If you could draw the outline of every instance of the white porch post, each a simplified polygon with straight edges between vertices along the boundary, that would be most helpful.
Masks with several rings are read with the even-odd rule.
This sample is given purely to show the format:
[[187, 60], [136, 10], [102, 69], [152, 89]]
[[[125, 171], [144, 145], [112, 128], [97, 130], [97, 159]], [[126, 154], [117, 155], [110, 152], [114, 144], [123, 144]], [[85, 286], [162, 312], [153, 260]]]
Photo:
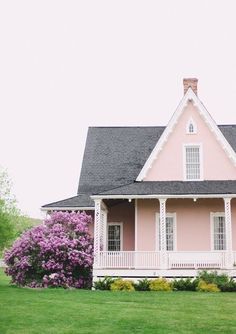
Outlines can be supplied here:
[[163, 269], [167, 269], [168, 266], [167, 261], [166, 242], [166, 200], [165, 198], [161, 198], [159, 199], [160, 207], [160, 222], [159, 227], [160, 239], [160, 268]]
[[226, 241], [226, 256], [225, 263], [227, 268], [232, 268], [233, 266], [233, 260], [232, 241], [232, 230], [231, 211], [231, 198], [224, 198], [225, 217]]
[[100, 225], [101, 217], [101, 201], [100, 199], [96, 199], [95, 202], [95, 207], [94, 226], [94, 268], [98, 268], [100, 263], [99, 258], [100, 260], [100, 233], [101, 229]]
[[102, 209], [101, 210], [101, 215], [100, 232], [100, 250], [105, 251], [107, 250], [107, 218], [108, 212], [107, 208], [103, 202], [101, 204]]

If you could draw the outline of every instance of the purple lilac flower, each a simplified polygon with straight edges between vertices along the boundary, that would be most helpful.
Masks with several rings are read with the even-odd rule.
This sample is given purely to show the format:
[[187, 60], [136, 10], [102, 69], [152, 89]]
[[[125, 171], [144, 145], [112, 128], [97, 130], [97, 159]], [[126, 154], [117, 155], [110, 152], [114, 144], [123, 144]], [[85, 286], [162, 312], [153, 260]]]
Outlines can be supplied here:
[[16, 240], [12, 247], [5, 252], [5, 263], [7, 264], [6, 273], [12, 278], [12, 282], [20, 286], [28, 286], [33, 288], [44, 287], [64, 287], [87, 288], [91, 287], [93, 256], [93, 240], [89, 234], [88, 225], [92, 222], [92, 218], [85, 213], [67, 212], [55, 212], [39, 226], [33, 228], [22, 234], [20, 238]]

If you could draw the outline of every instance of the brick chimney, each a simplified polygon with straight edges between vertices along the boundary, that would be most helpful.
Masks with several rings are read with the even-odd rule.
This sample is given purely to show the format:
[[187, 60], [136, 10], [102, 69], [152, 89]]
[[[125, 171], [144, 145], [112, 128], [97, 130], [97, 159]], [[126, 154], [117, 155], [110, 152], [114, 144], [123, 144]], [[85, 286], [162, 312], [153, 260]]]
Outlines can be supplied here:
[[198, 79], [196, 78], [184, 78], [183, 81], [184, 89], [184, 93], [185, 95], [189, 87], [191, 87], [195, 94], [197, 95], [197, 89]]

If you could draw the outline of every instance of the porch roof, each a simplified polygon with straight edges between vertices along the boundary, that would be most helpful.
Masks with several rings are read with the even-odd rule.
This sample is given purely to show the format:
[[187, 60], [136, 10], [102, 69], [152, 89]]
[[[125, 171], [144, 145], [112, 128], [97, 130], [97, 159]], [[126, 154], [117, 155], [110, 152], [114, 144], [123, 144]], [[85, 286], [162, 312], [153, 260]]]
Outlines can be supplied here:
[[148, 195], [205, 195], [236, 194], [236, 180], [207, 180], [205, 181], [153, 181], [133, 182], [129, 184], [106, 191], [94, 195], [102, 196], [117, 195], [133, 196], [136, 195], [138, 196], [143, 195], [147, 196]]
[[94, 209], [94, 202], [90, 197], [88, 194], [78, 194], [78, 195], [73, 197], [55, 202], [47, 204], [41, 207], [45, 210], [51, 208], [55, 210], [56, 208], [61, 209], [67, 209], [80, 208], [81, 210], [85, 209], [84, 210], [89, 208]]

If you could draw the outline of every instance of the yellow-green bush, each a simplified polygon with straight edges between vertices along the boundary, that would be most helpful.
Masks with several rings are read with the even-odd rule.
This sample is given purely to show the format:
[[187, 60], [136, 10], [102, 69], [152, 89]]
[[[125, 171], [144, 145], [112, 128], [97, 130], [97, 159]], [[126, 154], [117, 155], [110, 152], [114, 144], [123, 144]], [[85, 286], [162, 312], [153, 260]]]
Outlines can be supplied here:
[[118, 279], [114, 281], [111, 285], [111, 291], [132, 291], [136, 290], [134, 288], [133, 281], [129, 280]]
[[212, 283], [207, 283], [203, 280], [200, 280], [196, 289], [197, 291], [204, 292], [220, 292], [220, 290], [217, 286], [216, 284]]
[[171, 282], [169, 282], [164, 278], [158, 278], [156, 279], [155, 279], [150, 282], [150, 286], [149, 286], [151, 291], [172, 291], [172, 286]]

